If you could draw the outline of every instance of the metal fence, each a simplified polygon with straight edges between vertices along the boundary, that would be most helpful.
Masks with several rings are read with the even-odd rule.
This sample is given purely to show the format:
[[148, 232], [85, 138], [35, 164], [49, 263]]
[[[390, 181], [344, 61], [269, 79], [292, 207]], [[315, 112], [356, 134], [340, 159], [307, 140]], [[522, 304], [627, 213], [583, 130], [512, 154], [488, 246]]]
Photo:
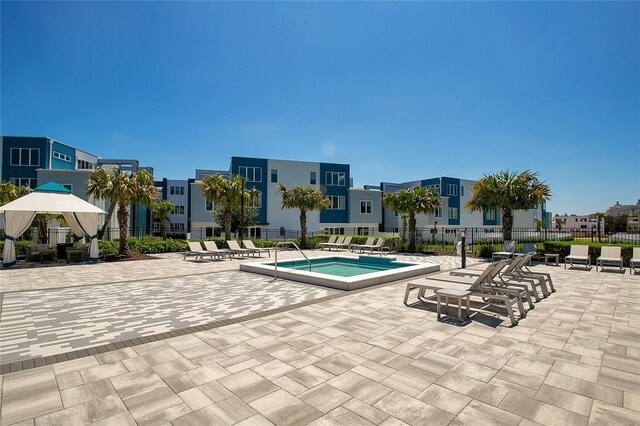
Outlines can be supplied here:
[[[572, 229], [559, 229], [513, 228], [511, 239], [520, 243], [527, 242], [560, 241], [599, 242], [611, 244], [633, 244], [640, 245], [640, 232], [630, 233], [598, 234], [597, 230], [580, 228]], [[470, 246], [479, 245], [501, 245], [504, 239], [501, 228], [491, 227], [435, 227], [416, 229], [416, 239], [418, 243], [438, 249], [448, 249], [455, 245], [461, 238], [461, 233], [465, 231], [466, 241]], [[276, 240], [298, 239], [301, 231], [281, 228], [273, 229], [253, 227], [246, 230], [244, 234], [245, 238]], [[342, 227], [333, 229], [335, 233], [347, 235], [403, 237], [402, 229], [389, 229], [381, 230], [376, 227], [369, 228], [357, 227]], [[206, 227], [208, 228], [192, 228], [189, 233], [167, 230], [167, 237], [174, 239], [205, 239], [223, 236], [224, 232], [219, 228]], [[74, 237], [69, 228], [48, 228], [46, 242], [50, 244], [55, 244], [73, 241]], [[129, 228], [128, 233], [129, 237], [161, 236], [161, 231], [145, 227]], [[118, 239], [120, 234], [118, 227], [106, 229], [100, 239], [109, 240]], [[18, 239], [39, 241], [36, 228], [31, 228]], [[308, 232], [309, 236], [324, 234], [324, 232]], [[0, 228], [0, 238], [4, 239], [4, 230]], [[404, 238], [409, 238], [407, 229]], [[234, 233], [234, 238], [239, 235]]]

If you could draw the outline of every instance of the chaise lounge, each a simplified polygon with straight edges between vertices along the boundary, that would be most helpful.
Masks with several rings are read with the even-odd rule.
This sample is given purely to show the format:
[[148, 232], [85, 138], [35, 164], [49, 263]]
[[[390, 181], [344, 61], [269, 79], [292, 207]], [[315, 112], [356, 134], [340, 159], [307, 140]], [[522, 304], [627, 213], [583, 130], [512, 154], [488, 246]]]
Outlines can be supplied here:
[[270, 257], [270, 249], [268, 248], [257, 248], [251, 240], [242, 240], [242, 242], [246, 249], [250, 251], [252, 253], [258, 253], [259, 257], [261, 257], [261, 253], [266, 252], [267, 252], [269, 257]]
[[621, 247], [617, 246], [603, 246], [601, 249], [601, 254], [596, 260], [596, 272], [600, 265], [601, 271], [604, 269], [604, 265], [610, 265], [617, 266], [624, 274], [623, 259], [621, 253]]

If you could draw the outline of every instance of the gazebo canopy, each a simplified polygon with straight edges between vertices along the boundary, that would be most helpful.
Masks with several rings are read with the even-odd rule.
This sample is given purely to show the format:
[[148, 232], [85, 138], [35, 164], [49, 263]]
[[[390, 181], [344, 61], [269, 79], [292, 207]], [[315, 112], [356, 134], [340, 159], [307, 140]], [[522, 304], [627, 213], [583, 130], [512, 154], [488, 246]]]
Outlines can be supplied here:
[[66, 188], [54, 182], [49, 182], [37, 188], [34, 191], [0, 207], [0, 211], [17, 211], [43, 213], [57, 214], [78, 212], [85, 213], [105, 213], [103, 210], [74, 195]]
[[50, 182], [39, 187], [34, 191], [0, 207], [0, 212], [4, 212], [5, 220], [5, 243], [3, 253], [3, 266], [9, 266], [15, 264], [16, 258], [14, 240], [27, 230], [37, 213], [62, 214], [73, 232], [79, 237], [87, 236], [91, 239], [89, 254], [92, 260], [97, 260], [99, 252], [97, 240], [97, 231], [98, 215], [105, 212], [101, 209], [74, 195], [66, 188], [54, 182]]

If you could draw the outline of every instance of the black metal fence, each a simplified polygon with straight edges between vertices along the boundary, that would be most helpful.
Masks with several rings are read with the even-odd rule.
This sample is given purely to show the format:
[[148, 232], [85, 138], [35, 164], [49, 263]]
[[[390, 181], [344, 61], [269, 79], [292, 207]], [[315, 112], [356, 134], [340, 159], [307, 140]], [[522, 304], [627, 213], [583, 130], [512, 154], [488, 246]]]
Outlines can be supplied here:
[[[513, 228], [511, 239], [521, 243], [528, 242], [559, 241], [598, 242], [612, 244], [633, 244], [640, 245], [640, 233], [636, 232], [630, 233], [598, 234], [597, 230], [581, 228], [571, 229], [559, 229]], [[435, 227], [416, 229], [416, 242], [437, 249], [449, 249], [460, 241], [462, 232], [465, 233], [466, 241], [470, 246], [479, 245], [501, 245], [504, 239], [501, 228], [491, 227]], [[254, 227], [245, 230], [244, 238], [276, 240], [295, 239], [300, 238], [300, 231], [282, 228], [274, 229]], [[389, 229], [381, 230], [376, 227], [340, 227], [333, 229], [333, 233], [343, 235], [378, 236], [409, 238], [408, 229], [403, 236], [402, 229]], [[178, 239], [192, 238], [197, 239], [204, 239], [223, 236], [224, 232], [219, 228], [206, 227], [208, 228], [192, 228], [190, 232], [167, 230], [167, 238]], [[74, 237], [69, 228], [48, 228], [46, 242], [50, 244], [55, 244], [73, 241]], [[145, 227], [129, 228], [128, 237], [162, 236], [160, 230]], [[100, 238], [106, 240], [118, 239], [120, 235], [119, 227], [107, 228]], [[33, 240], [42, 241], [38, 237], [36, 229], [31, 228], [21, 236], [18, 240]], [[308, 232], [309, 237], [327, 232]], [[0, 228], [0, 238], [4, 240], [4, 230]], [[234, 237], [239, 236], [234, 232]]]

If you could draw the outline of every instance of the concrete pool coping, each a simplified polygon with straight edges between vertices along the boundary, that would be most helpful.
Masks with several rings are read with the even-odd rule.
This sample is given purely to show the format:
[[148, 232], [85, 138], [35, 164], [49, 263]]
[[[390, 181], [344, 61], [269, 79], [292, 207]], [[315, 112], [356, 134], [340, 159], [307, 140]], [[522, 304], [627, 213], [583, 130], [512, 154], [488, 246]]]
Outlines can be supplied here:
[[[348, 291], [374, 286], [440, 271], [440, 265], [435, 265], [403, 261], [397, 261], [397, 263], [411, 265], [403, 267], [348, 277], [344, 277], [278, 266], [277, 277], [283, 279]], [[271, 276], [275, 274], [274, 260], [240, 264], [240, 271], [248, 272]], [[346, 259], [353, 261], [354, 257], [340, 256], [313, 257], [313, 260], [320, 259]], [[281, 263], [298, 262], [306, 263], [307, 259], [302, 258], [288, 259]], [[376, 257], [362, 256], [358, 258], [365, 258], [380, 259]], [[392, 263], [396, 261], [395, 257], [387, 258]]]

